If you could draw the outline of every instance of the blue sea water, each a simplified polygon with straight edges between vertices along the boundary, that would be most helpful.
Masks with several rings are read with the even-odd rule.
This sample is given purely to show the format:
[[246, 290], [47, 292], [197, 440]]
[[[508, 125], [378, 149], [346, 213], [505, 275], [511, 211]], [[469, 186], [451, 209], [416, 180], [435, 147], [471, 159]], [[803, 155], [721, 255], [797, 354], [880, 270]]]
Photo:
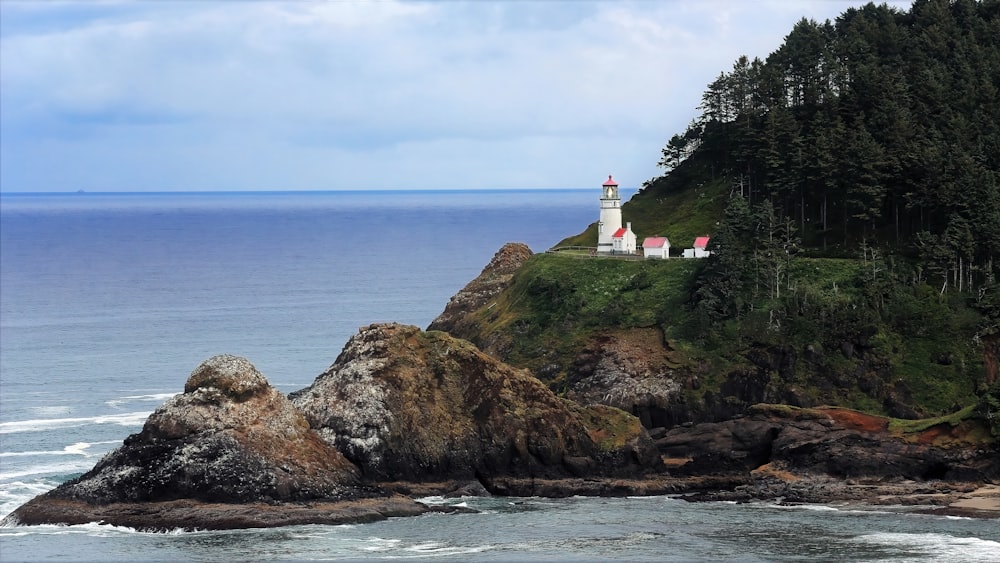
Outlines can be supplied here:
[[[0, 518], [34, 496], [84, 472], [141, 426], [151, 410], [182, 389], [187, 376], [201, 361], [220, 352], [246, 356], [281, 391], [304, 388], [333, 361], [352, 332], [371, 322], [394, 321], [426, 327], [456, 291], [476, 275], [505, 241], [521, 241], [540, 252], [598, 218], [598, 190], [489, 191], [157, 194], [0, 194]], [[302, 526], [269, 530], [152, 534], [102, 525], [0, 528], [0, 560], [201, 560], [426, 559], [508, 561], [649, 560], [789, 561], [793, 560], [1000, 561], [999, 522], [920, 515], [901, 507], [892, 510], [818, 506], [789, 508], [768, 504], [690, 504], [668, 497], [620, 499], [426, 499], [430, 502], [466, 503], [478, 514], [432, 515], [351, 526]]]

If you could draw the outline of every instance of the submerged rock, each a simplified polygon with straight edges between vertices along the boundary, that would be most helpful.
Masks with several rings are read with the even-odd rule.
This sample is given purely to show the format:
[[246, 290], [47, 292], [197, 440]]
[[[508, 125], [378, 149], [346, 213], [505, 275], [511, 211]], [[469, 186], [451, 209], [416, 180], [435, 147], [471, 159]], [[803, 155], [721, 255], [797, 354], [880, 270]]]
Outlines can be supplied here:
[[391, 324], [365, 326], [349, 341], [335, 363], [309, 387], [290, 396], [320, 435], [361, 468], [366, 479], [418, 481], [516, 476], [553, 477], [580, 475], [633, 475], [660, 467], [653, 443], [634, 416], [609, 407], [588, 408], [558, 397], [526, 370], [515, 369], [483, 353], [470, 343], [436, 331], [423, 332], [416, 327]]

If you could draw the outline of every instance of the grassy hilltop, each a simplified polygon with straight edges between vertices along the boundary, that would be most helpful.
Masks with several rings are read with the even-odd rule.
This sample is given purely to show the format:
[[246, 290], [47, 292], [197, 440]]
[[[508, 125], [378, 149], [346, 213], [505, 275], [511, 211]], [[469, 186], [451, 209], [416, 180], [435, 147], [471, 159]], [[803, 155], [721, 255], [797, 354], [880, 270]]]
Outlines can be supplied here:
[[[626, 376], [634, 389], [658, 389], [618, 401], [655, 426], [728, 417], [764, 401], [799, 406], [836, 405], [907, 420], [959, 414], [958, 418], [978, 418], [999, 435], [1000, 287], [997, 283], [1000, 224], [1000, 1], [917, 1], [909, 13], [870, 4], [822, 24], [803, 19], [765, 61], [741, 59], [707, 88], [701, 108], [704, 113], [663, 148], [665, 174], [646, 183], [622, 210], [638, 236], [667, 235], [676, 253], [700, 235], [711, 234], [713, 257], [704, 260], [626, 261], [540, 253], [527, 260], [496, 300], [473, 312], [460, 334], [513, 365], [525, 367], [560, 393], [613, 401]], [[596, 246], [596, 224], [556, 245]]]

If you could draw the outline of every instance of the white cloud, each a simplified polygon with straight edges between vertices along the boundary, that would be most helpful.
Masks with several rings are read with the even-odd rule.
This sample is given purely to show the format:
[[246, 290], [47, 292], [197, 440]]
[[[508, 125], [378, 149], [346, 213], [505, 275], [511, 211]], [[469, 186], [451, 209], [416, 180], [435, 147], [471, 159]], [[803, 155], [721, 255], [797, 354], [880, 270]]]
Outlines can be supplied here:
[[703, 87], [741, 55], [766, 57], [801, 17], [832, 18], [852, 3], [831, 1], [512, 2], [508, 3], [314, 2], [167, 2], [37, 3], [0, 1], [0, 190], [17, 191], [85, 189], [325, 189], [348, 188], [587, 186], [611, 172], [633, 186], [653, 176], [660, 146], [694, 117]]

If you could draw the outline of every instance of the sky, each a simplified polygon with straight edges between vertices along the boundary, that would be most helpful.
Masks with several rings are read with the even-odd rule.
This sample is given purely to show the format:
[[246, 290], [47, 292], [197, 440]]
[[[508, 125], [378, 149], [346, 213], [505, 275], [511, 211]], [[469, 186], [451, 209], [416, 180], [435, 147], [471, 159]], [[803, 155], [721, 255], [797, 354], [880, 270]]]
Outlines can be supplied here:
[[[663, 173], [657, 166], [665, 142], [695, 119], [705, 87], [743, 55], [765, 59], [803, 17], [822, 22], [864, 2], [845, 0], [703, 0], [439, 2], [348, 1], [52, 0], [0, 0], [0, 192], [548, 188], [598, 187], [610, 173], [627, 189]], [[910, 2], [887, 2], [906, 11]]]

